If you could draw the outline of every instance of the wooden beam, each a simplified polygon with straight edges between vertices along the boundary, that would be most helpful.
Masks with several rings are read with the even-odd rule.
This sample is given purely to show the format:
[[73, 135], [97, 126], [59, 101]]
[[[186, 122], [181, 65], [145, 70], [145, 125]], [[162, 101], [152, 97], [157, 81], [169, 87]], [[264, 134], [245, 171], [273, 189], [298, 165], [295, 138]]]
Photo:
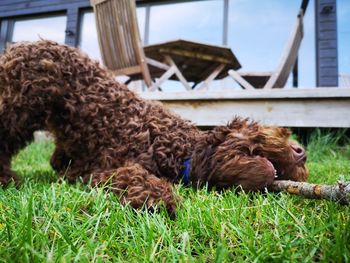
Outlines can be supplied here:
[[214, 55], [210, 55], [198, 52], [193, 51], [179, 50], [178, 50], [174, 48], [162, 48], [158, 51], [160, 51], [160, 53], [175, 55], [177, 55], [183, 57], [196, 58], [207, 61], [211, 61], [216, 62], [229, 64], [234, 62], [229, 60], [222, 57], [219, 57]]
[[238, 71], [233, 70], [229, 70], [228, 73], [231, 77], [235, 80], [245, 89], [249, 90], [253, 90], [256, 89], [237, 72]]

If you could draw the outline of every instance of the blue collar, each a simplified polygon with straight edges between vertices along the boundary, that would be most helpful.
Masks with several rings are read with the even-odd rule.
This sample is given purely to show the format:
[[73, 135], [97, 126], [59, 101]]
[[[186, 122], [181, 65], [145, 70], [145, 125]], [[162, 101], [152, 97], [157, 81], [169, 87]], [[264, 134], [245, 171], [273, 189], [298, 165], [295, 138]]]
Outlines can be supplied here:
[[185, 185], [189, 185], [191, 183], [190, 176], [191, 160], [191, 158], [190, 158], [186, 160], [185, 160], [182, 165], [184, 168], [182, 174], [182, 180]]

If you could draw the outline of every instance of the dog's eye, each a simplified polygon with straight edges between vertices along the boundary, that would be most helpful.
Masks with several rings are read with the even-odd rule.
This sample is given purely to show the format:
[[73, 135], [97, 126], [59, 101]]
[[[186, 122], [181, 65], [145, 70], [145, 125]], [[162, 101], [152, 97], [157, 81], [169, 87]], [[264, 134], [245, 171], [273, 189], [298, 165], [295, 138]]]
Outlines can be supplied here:
[[264, 157], [264, 155], [261, 149], [260, 148], [256, 148], [256, 147], [250, 150], [251, 154], [251, 155], [255, 156], [259, 156]]

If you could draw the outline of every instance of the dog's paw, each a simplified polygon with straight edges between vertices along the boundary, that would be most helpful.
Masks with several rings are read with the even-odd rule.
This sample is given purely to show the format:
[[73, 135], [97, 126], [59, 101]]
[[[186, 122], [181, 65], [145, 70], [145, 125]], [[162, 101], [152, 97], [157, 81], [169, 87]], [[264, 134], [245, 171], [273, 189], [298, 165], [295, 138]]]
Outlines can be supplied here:
[[20, 185], [20, 181], [15, 173], [11, 171], [10, 175], [0, 175], [0, 187], [6, 187], [12, 184], [17, 187]]

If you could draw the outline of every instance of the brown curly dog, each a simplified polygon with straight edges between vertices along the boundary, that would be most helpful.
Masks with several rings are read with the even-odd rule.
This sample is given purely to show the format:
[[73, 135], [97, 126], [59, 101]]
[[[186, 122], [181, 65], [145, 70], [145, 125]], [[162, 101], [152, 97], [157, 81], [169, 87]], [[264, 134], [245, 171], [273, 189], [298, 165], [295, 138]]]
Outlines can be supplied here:
[[172, 188], [172, 183], [182, 181], [197, 187], [205, 185], [219, 190], [238, 186], [247, 191], [253, 191], [265, 188], [275, 179], [277, 173], [278, 179], [306, 180], [308, 175], [305, 165], [306, 156], [303, 148], [289, 139], [290, 133], [286, 128], [266, 127], [244, 119], [236, 118], [226, 126], [220, 126], [208, 131], [201, 131], [190, 122], [165, 109], [160, 103], [145, 101], [127, 88], [115, 81], [110, 73], [77, 49], [48, 41], [40, 41], [32, 43], [18, 43], [9, 48], [0, 58], [0, 184], [6, 185], [17, 177], [10, 169], [11, 157], [33, 140], [33, 132], [37, 130], [47, 130], [52, 133], [55, 139], [56, 148], [51, 159], [51, 165], [61, 175], [65, 175], [69, 182], [81, 178], [84, 182], [96, 185], [110, 182], [111, 188], [120, 198], [123, 203], [127, 203], [136, 208], [143, 206], [152, 207], [156, 204], [163, 204], [171, 214], [175, 211], [176, 203]]

